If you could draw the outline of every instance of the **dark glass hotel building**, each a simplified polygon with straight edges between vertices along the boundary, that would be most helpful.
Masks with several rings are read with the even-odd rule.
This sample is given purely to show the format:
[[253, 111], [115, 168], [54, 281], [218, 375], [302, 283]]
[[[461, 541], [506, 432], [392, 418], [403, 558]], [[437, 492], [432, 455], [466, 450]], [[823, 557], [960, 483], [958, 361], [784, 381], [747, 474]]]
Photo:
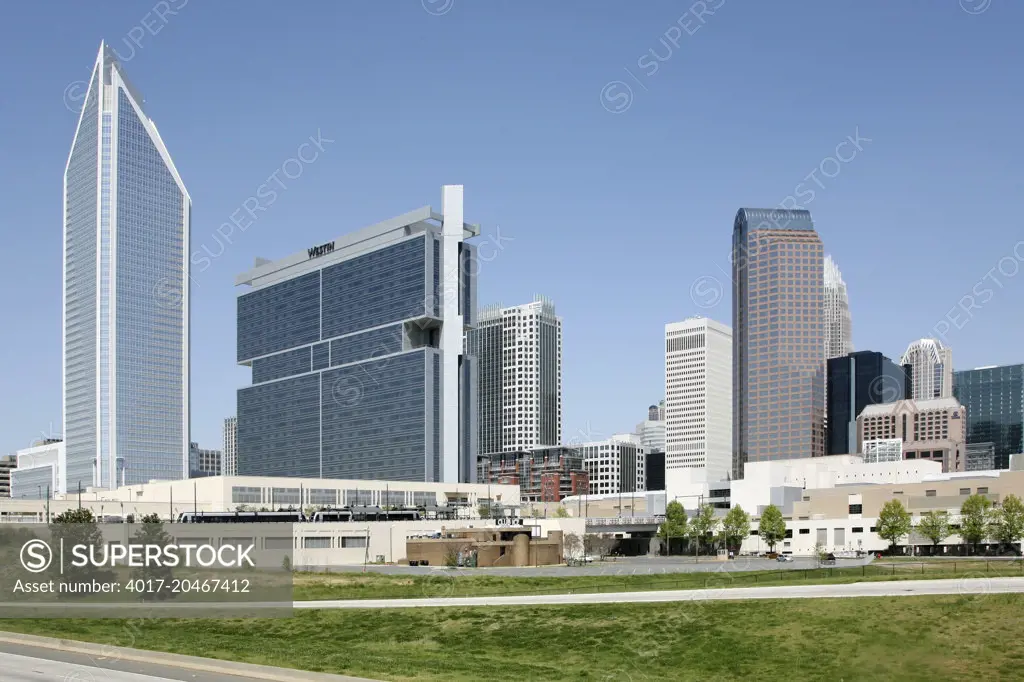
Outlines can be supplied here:
[[462, 222], [462, 186], [445, 186], [442, 214], [425, 207], [274, 262], [260, 260], [254, 269], [238, 277], [235, 284], [252, 287], [237, 300], [237, 362], [252, 368], [252, 385], [238, 390], [237, 421], [237, 475], [455, 482], [473, 482], [476, 475], [476, 363], [463, 350], [464, 331], [475, 319], [475, 248], [464, 240], [480, 235], [478, 227]]
[[953, 394], [967, 410], [967, 444], [993, 443], [994, 447], [995, 468], [1006, 470], [1009, 466], [1009, 455], [1023, 452], [1022, 427], [1024, 419], [1024, 364], [994, 366], [953, 372]]
[[904, 367], [895, 363], [879, 352], [859, 351], [840, 357], [832, 358], [827, 361], [827, 406], [828, 424], [826, 444], [826, 455], [854, 454], [858, 453], [857, 438], [857, 417], [867, 405], [890, 403], [905, 399], [909, 394], [909, 383]]

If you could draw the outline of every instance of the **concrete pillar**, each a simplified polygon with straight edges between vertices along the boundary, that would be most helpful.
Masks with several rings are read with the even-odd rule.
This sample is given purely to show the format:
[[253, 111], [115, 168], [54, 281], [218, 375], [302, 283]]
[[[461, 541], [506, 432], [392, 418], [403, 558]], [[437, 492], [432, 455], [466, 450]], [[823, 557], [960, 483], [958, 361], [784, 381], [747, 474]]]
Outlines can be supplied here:
[[528, 566], [530, 563], [530, 535], [523, 533], [514, 535], [512, 549], [512, 565], [517, 566]]

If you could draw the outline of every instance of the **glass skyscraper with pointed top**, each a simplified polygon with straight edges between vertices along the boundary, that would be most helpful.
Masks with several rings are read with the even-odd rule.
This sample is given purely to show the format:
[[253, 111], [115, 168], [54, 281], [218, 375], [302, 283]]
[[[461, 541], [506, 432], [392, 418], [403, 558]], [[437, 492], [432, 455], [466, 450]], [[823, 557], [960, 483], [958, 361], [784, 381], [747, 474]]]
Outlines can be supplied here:
[[63, 413], [66, 449], [65, 482], [68, 493], [88, 487], [110, 488], [157, 479], [181, 479], [187, 475], [189, 448], [189, 260], [190, 197], [153, 122], [144, 112], [142, 98], [127, 79], [112, 50], [101, 43], [76, 128], [64, 176], [63, 363]]

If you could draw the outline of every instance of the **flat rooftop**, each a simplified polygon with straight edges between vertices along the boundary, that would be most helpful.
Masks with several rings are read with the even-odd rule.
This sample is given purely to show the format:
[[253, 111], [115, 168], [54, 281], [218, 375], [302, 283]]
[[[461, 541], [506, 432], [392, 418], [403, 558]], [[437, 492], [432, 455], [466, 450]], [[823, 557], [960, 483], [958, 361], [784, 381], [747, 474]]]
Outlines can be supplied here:
[[[425, 232], [440, 232], [444, 219], [443, 214], [436, 212], [428, 205], [396, 217], [374, 224], [325, 242], [309, 246], [302, 251], [275, 261], [257, 258], [254, 268], [237, 276], [235, 280], [235, 286], [249, 285], [255, 286], [278, 281], [303, 274], [375, 249], [394, 241]], [[480, 235], [480, 226], [463, 222], [463, 239], [469, 239]], [[322, 255], [315, 253], [318, 248]], [[329, 249], [322, 248], [329, 245]]]

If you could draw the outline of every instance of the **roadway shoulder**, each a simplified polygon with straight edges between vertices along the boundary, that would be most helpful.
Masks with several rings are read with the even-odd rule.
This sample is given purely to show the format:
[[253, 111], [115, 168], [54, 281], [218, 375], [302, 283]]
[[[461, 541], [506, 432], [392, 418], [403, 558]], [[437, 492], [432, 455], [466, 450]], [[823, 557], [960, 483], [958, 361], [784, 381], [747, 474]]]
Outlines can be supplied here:
[[372, 679], [265, 666], [238, 662], [122, 647], [0, 631], [0, 642], [93, 656], [98, 660], [118, 660], [160, 665], [194, 671], [238, 676], [269, 682], [381, 682]]

